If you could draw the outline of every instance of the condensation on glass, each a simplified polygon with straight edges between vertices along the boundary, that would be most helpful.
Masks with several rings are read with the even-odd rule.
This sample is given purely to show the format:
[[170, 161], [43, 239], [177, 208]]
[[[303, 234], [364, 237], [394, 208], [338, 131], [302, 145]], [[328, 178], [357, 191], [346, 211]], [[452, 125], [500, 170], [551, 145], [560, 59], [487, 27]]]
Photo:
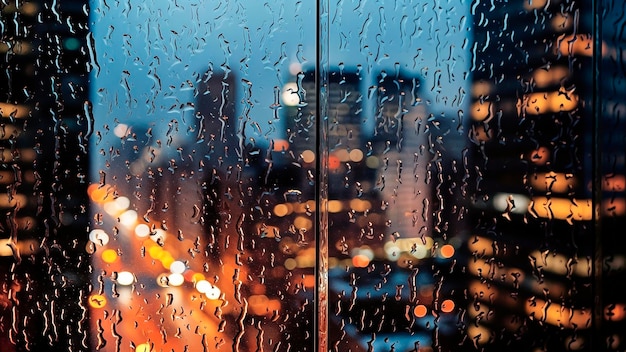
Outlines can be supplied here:
[[626, 347], [624, 283], [626, 248], [620, 232], [626, 212], [625, 193], [622, 53], [624, 19], [622, 5], [615, 1], [531, 0], [505, 1], [199, 1], [191, 0], [139, 2], [42, 0], [1, 2], [0, 156], [0, 350], [5, 351], [542, 351], [622, 351]]

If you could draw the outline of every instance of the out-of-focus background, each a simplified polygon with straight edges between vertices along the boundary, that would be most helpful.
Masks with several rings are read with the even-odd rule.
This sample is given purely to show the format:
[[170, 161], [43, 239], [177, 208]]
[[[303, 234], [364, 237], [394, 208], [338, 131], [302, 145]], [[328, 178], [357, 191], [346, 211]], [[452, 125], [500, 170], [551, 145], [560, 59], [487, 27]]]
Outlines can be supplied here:
[[1, 5], [0, 183], [5, 190], [0, 196], [0, 351], [311, 351], [323, 348], [334, 351], [624, 351], [626, 245], [620, 235], [625, 213], [622, 38], [623, 9], [613, 1], [533, 0], [505, 1], [223, 1], [204, 2], [189, 0], [142, 2], [137, 1], [5, 1]]

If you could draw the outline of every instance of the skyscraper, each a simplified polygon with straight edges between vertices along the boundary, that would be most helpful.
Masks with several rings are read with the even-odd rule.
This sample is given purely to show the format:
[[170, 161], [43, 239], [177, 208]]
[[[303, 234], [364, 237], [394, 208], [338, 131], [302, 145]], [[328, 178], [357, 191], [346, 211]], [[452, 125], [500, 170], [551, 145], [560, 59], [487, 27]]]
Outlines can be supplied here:
[[88, 254], [85, 248], [87, 241], [75, 235], [87, 229], [88, 216], [86, 194], [88, 156], [86, 146], [93, 130], [88, 99], [88, 10], [85, 3], [77, 2], [50, 3], [43, 1], [10, 2], [2, 7], [2, 66], [4, 74], [1, 90], [2, 130], [2, 185], [5, 189], [2, 207], [5, 211], [2, 221], [2, 257], [4, 297], [2, 308], [3, 323], [0, 329], [3, 348], [28, 349], [67, 350], [67, 346], [88, 349], [82, 337], [86, 330], [87, 311], [83, 295], [88, 286]]
[[467, 294], [469, 323], [467, 327], [468, 343], [490, 349], [545, 350], [588, 346], [592, 336], [594, 229], [592, 221], [591, 170], [592, 111], [591, 106], [591, 25], [589, 4], [571, 1], [515, 1], [492, 6], [486, 3], [476, 3], [474, 19], [474, 57], [471, 117], [468, 136], [473, 145], [468, 170], [473, 176], [469, 184], [472, 190], [470, 217], [473, 231], [467, 244], [469, 259], [467, 267], [470, 278]]

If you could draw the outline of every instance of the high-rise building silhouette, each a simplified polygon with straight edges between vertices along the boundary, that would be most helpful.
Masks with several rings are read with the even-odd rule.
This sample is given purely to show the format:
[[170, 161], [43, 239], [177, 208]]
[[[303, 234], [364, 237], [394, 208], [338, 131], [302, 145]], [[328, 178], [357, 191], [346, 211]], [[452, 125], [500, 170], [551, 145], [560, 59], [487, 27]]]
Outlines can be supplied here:
[[11, 1], [2, 5], [2, 71], [0, 109], [2, 113], [2, 131], [0, 139], [3, 197], [0, 205], [3, 209], [0, 231], [3, 302], [1, 312], [3, 319], [0, 335], [3, 350], [35, 350], [64, 351], [70, 346], [86, 350], [89, 344], [83, 339], [87, 332], [87, 311], [84, 293], [88, 291], [89, 267], [90, 263], [86, 249], [87, 240], [76, 233], [86, 233], [89, 214], [86, 196], [88, 167], [88, 141], [94, 128], [89, 100], [88, 11], [86, 1], [55, 3], [44, 1], [17, 2]]
[[591, 145], [593, 119], [591, 112], [591, 29], [589, 4], [569, 1], [513, 1], [492, 6], [483, 2], [474, 6], [473, 83], [468, 136], [473, 146], [464, 167], [473, 176], [469, 179], [471, 235], [467, 244], [469, 258], [466, 266], [470, 277], [467, 292], [467, 343], [477, 348], [525, 350], [554, 350], [589, 345], [592, 335], [594, 233], [592, 219], [592, 198], [589, 186], [592, 174]]

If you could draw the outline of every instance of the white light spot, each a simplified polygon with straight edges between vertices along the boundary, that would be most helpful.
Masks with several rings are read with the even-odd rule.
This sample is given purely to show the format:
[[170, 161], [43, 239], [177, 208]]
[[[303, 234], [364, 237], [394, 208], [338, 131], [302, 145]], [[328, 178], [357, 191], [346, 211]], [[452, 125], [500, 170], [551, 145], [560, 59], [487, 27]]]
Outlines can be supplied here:
[[180, 286], [184, 283], [184, 279], [183, 275], [177, 273], [173, 273], [168, 276], [169, 285], [172, 286]]
[[186, 266], [184, 262], [180, 261], [174, 261], [170, 266], [170, 271], [175, 274], [181, 274], [186, 270]]
[[300, 102], [300, 98], [298, 92], [298, 88], [296, 83], [291, 82], [284, 85], [283, 87], [281, 96], [283, 104], [287, 106], [297, 106]]
[[127, 131], [128, 133], [129, 126], [125, 124], [118, 124], [114, 129], [114, 133], [116, 137], [121, 138], [122, 138], [127, 135]]
[[123, 225], [129, 227], [133, 226], [136, 222], [138, 216], [136, 211], [132, 210], [128, 210], [124, 212], [119, 216], [119, 222]]
[[101, 229], [95, 229], [90, 232], [89, 236], [89, 240], [98, 245], [103, 245], [101, 246], [107, 245], [110, 239], [109, 235], [103, 230]]
[[135, 227], [135, 233], [137, 236], [142, 238], [145, 237], [149, 236], [151, 231], [149, 226], [145, 224], [140, 224]]
[[131, 285], [135, 280], [135, 278], [133, 274], [127, 271], [123, 271], [118, 273], [117, 278], [116, 280], [118, 284], [126, 286]]

